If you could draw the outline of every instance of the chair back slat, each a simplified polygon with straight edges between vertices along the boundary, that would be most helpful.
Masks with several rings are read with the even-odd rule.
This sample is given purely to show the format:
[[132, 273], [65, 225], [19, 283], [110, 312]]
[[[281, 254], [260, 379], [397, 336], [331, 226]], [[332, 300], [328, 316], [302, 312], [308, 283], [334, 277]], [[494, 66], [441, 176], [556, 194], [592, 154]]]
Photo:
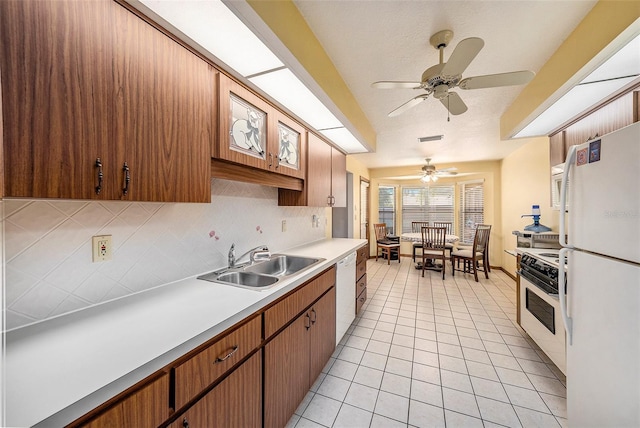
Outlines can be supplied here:
[[411, 225], [413, 234], [414, 233], [420, 233], [422, 227], [427, 227], [429, 226], [429, 222], [427, 221], [413, 221]]
[[446, 234], [453, 234], [452, 229], [452, 223], [450, 222], [433, 222], [433, 226], [436, 227], [444, 227], [446, 230]]
[[473, 249], [474, 247], [475, 252], [484, 252], [487, 250], [491, 228], [491, 225], [478, 225], [476, 229], [476, 233], [475, 235]]
[[387, 230], [385, 222], [380, 224], [375, 224], [373, 225], [374, 227], [376, 239], [378, 241], [386, 238], [387, 236]]
[[444, 251], [445, 247], [446, 229], [445, 227], [422, 227], [422, 243], [425, 248], [433, 249], [438, 250], [442, 249]]

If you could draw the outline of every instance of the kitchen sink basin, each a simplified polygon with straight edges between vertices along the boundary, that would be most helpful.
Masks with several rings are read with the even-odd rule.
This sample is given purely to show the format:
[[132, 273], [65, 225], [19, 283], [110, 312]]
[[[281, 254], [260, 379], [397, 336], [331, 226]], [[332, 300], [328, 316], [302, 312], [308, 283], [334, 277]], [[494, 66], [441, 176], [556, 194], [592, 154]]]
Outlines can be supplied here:
[[225, 271], [221, 273], [214, 272], [198, 277], [198, 279], [248, 288], [263, 288], [271, 286], [275, 284], [279, 281], [278, 277], [260, 274], [259, 273], [247, 272], [241, 270], [239, 271]]
[[274, 255], [268, 260], [246, 267], [245, 271], [281, 277], [292, 275], [314, 265], [324, 259], [285, 255]]
[[262, 261], [246, 266], [239, 266], [235, 268], [224, 269], [209, 273], [198, 277], [198, 279], [229, 285], [252, 289], [265, 289], [275, 285], [281, 279], [295, 274], [311, 267], [326, 259], [320, 258], [305, 257], [285, 255], [274, 255], [268, 260]]

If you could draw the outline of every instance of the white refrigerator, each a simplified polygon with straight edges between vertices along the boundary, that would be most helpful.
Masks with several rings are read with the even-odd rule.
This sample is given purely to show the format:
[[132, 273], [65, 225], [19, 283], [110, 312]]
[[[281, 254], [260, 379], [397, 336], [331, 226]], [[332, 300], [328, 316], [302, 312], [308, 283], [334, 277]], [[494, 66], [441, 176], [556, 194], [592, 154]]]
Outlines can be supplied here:
[[[569, 427], [640, 427], [640, 123], [635, 123], [605, 136], [571, 148], [567, 158], [563, 180], [561, 200], [560, 237], [568, 236], [568, 242], [561, 241], [560, 266], [567, 257], [566, 291], [560, 286], [560, 304], [567, 335], [567, 414]], [[558, 283], [565, 283], [562, 271]], [[567, 194], [567, 178], [572, 183]], [[567, 220], [562, 214], [568, 209]]]

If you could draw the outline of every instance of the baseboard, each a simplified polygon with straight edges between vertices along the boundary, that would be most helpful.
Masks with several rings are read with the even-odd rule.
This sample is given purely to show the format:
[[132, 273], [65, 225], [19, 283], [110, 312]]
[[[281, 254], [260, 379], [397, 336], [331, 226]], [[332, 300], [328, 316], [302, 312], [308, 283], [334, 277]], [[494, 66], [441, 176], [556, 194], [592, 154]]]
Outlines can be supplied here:
[[517, 279], [512, 273], [506, 270], [501, 267], [493, 267], [492, 265], [491, 269], [497, 269], [502, 271], [503, 272], [513, 280], [516, 281]]

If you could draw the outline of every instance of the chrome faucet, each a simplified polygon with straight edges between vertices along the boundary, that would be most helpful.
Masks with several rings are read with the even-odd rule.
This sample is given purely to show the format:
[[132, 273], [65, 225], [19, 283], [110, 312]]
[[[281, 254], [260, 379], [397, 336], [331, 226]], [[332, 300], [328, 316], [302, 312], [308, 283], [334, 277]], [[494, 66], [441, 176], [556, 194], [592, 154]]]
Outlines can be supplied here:
[[253, 264], [257, 260], [262, 259], [266, 259], [270, 258], [270, 253], [268, 247], [265, 245], [261, 245], [254, 248], [248, 251], [237, 258], [235, 256], [235, 244], [232, 244], [228, 254], [228, 268], [234, 268], [239, 260], [243, 258], [247, 255], [249, 255], [249, 264]]

